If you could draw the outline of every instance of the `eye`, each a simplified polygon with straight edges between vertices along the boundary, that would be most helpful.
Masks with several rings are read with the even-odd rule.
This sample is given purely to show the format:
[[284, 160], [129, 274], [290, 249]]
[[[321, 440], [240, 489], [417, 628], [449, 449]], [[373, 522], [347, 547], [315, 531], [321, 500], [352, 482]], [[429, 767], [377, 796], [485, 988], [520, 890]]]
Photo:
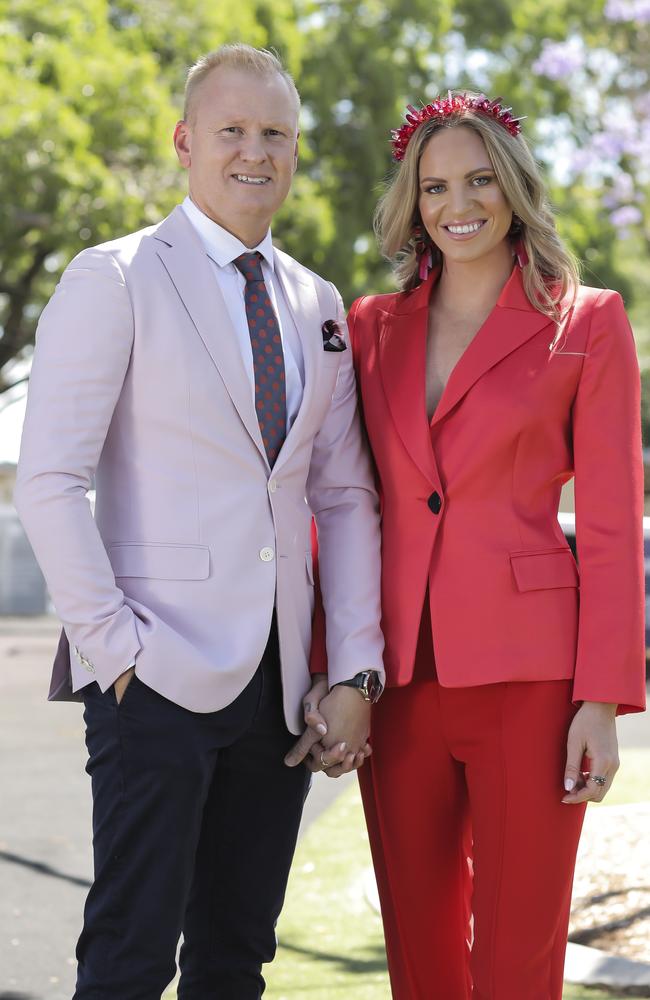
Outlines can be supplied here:
[[227, 126], [229, 127], [224, 127], [221, 131], [228, 134], [238, 134], [242, 131], [240, 127], [236, 126]]
[[423, 189], [424, 193], [435, 194], [441, 193], [444, 189], [444, 184], [440, 183], [438, 184], [432, 184], [428, 185]]
[[485, 186], [491, 182], [493, 178], [487, 174], [482, 176], [474, 177], [471, 183], [478, 187], [482, 187]]

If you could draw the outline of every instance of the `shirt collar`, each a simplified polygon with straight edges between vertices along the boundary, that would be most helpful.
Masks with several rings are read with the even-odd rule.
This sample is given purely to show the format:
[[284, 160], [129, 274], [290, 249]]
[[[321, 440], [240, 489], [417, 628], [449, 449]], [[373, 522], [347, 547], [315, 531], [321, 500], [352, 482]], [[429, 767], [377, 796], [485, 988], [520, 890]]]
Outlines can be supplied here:
[[254, 248], [247, 247], [236, 237], [204, 214], [194, 203], [188, 195], [182, 203], [182, 208], [199, 236], [209, 257], [220, 267], [227, 266], [243, 253], [259, 252], [273, 272], [274, 266], [274, 259], [271, 229], [268, 230], [263, 240]]

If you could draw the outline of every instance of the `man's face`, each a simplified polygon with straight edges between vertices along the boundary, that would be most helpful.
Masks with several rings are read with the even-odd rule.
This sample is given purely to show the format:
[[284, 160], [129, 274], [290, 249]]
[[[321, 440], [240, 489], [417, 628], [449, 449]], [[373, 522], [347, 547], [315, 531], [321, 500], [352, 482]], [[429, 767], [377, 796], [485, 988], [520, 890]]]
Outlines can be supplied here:
[[295, 98], [284, 79], [278, 74], [263, 76], [247, 70], [218, 67], [205, 78], [195, 92], [189, 120], [178, 124], [173, 138], [180, 164], [189, 171], [189, 191], [193, 201], [207, 215], [249, 246], [255, 246], [265, 235], [273, 216], [287, 197], [296, 167], [298, 126]]

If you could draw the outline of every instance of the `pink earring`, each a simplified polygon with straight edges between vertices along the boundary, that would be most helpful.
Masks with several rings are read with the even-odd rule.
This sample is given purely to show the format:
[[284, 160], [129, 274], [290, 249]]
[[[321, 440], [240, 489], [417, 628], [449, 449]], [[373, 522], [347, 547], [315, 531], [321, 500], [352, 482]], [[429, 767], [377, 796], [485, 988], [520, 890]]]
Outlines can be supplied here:
[[525, 245], [523, 234], [523, 225], [521, 221], [517, 216], [513, 216], [512, 225], [510, 234], [513, 239], [512, 249], [518, 264], [519, 268], [522, 269], [529, 263], [529, 259]]
[[429, 273], [433, 267], [433, 258], [430, 244], [427, 242], [424, 230], [422, 226], [418, 225], [413, 229], [413, 241], [417, 259], [418, 267], [418, 274], [420, 281], [425, 281]]
[[520, 237], [515, 243], [513, 248], [515, 257], [516, 257], [519, 268], [522, 269], [529, 263], [529, 259], [524, 242], [523, 237]]

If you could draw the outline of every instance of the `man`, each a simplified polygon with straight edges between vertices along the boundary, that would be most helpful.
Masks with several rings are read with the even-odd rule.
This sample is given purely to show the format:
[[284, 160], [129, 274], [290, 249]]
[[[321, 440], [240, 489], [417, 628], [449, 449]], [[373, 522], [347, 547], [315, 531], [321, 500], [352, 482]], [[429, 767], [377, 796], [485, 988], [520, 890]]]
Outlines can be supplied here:
[[[79, 944], [76, 1000], [155, 1000], [175, 973], [175, 949], [182, 930], [180, 1000], [259, 998], [265, 988], [260, 966], [274, 957], [275, 933], [308, 782], [308, 769], [283, 763], [303, 725], [301, 701], [310, 687], [308, 668], [314, 595], [310, 527], [313, 512], [319, 533], [321, 590], [326, 617], [330, 691], [319, 705], [328, 731], [316, 759], [336, 773], [362, 761], [369, 720], [369, 702], [381, 682], [378, 515], [369, 462], [359, 431], [353, 373], [340, 298], [333, 287], [272, 246], [269, 224], [288, 193], [296, 165], [299, 99], [292, 80], [272, 54], [235, 44], [207, 55], [189, 73], [184, 117], [173, 135], [179, 161], [189, 174], [189, 198], [158, 226], [82, 252], [68, 267], [39, 325], [15, 499], [64, 626], [53, 674], [51, 698], [83, 696], [92, 782], [95, 873]], [[313, 708], [328, 687], [317, 681], [306, 699]], [[290, 760], [303, 755], [318, 736], [308, 734]], [[96, 477], [95, 521], [86, 497]]]

